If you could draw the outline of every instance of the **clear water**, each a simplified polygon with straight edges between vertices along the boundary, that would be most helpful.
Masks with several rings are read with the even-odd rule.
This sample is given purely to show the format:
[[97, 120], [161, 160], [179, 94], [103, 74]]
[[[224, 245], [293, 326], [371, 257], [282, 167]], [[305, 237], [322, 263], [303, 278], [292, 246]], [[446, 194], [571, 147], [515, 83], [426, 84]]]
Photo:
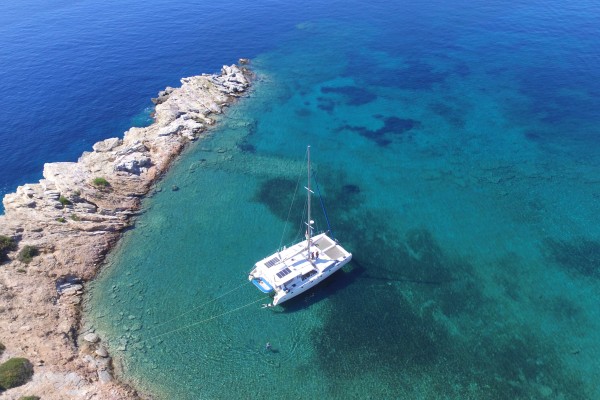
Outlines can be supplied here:
[[[143, 5], [71, 3], [51, 15], [88, 15], [90, 20], [79, 28], [111, 67], [99, 62], [98, 82], [80, 86], [77, 108], [61, 107], [61, 113], [80, 112], [81, 118], [65, 116], [66, 134], [83, 125], [105, 138], [147, 107], [148, 96], [182, 76], [211, 70], [240, 56], [250, 56], [259, 78], [250, 97], [233, 106], [211, 136], [189, 149], [159, 185], [163, 189], [145, 202], [145, 211], [112, 255], [89, 295], [86, 322], [105, 336], [126, 380], [162, 399], [289, 398], [583, 399], [599, 397], [600, 345], [600, 250], [599, 205], [600, 47], [597, 3], [586, 1], [568, 5], [558, 1], [402, 2], [381, 1], [359, 2], [178, 3], [152, 2]], [[244, 281], [254, 262], [272, 252], [280, 242], [293, 190], [301, 170], [306, 144], [311, 144], [321, 187], [335, 234], [354, 255], [353, 262], [319, 288], [273, 311], [260, 309], [261, 293]], [[292, 226], [283, 241], [295, 237], [299, 213], [293, 212]], [[78, 134], [74, 139], [93, 142], [94, 135]], [[268, 341], [275, 351], [264, 351]]]

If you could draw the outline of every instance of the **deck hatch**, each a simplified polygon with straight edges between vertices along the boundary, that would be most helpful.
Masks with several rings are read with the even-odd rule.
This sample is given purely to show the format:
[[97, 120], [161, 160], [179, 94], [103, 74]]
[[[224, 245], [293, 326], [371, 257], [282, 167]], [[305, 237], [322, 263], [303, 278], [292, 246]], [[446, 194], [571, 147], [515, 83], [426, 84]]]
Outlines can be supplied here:
[[291, 271], [290, 269], [286, 267], [286, 268], [276, 274], [279, 279], [280, 277], [280, 279], [289, 274]]
[[269, 268], [275, 265], [281, 261], [280, 257], [278, 255], [270, 259], [264, 263], [267, 268]]

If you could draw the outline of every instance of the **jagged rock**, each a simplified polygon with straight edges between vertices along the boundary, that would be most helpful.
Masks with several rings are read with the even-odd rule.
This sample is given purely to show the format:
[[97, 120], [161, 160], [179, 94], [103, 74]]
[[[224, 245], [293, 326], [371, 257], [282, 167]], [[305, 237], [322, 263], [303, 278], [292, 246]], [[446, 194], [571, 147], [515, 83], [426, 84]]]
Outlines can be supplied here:
[[35, 194], [35, 191], [30, 187], [26, 185], [24, 186], [23, 187], [23, 191], [26, 196], [31, 197]]
[[113, 378], [109, 371], [102, 369], [97, 372], [99, 381], [101, 384], [105, 384], [110, 383], [113, 379]]
[[92, 213], [96, 212], [97, 208], [95, 205], [88, 203], [85, 202], [81, 203], [77, 203], [73, 206], [76, 211], [88, 213]]
[[82, 338], [86, 341], [91, 343], [95, 343], [99, 341], [99, 336], [95, 333], [92, 332], [87, 334]]
[[122, 144], [122, 140], [118, 138], [111, 138], [98, 142], [93, 145], [93, 150], [96, 152], [106, 152], [110, 151], [114, 149]]
[[[3, 197], [4, 215], [0, 215], [0, 234], [13, 237], [20, 242], [33, 244], [44, 251], [23, 274], [13, 272], [21, 266], [11, 252], [4, 268], [0, 268], [0, 292], [4, 312], [0, 332], [11, 340], [11, 348], [20, 349], [36, 358], [47, 360], [28, 384], [28, 391], [40, 393], [49, 398], [87, 398], [91, 395], [98, 398], [136, 398], [129, 389], [113, 384], [101, 385], [111, 381], [111, 359], [92, 343], [99, 343], [97, 335], [84, 330], [84, 335], [78, 335], [80, 311], [73, 305], [81, 300], [82, 283], [96, 276], [106, 254], [117, 241], [124, 228], [131, 225], [131, 219], [141, 207], [141, 198], [151, 190], [156, 179], [162, 175], [188, 142], [216, 121], [213, 114], [220, 114], [248, 85], [246, 71], [232, 65], [223, 69], [221, 75], [205, 75], [183, 78], [179, 88], [168, 88], [161, 92], [154, 113], [155, 123], [147, 127], [129, 129], [122, 138], [111, 138], [95, 144], [92, 151], [84, 152], [76, 162], [48, 163], [44, 165], [43, 178], [37, 183], [26, 184]], [[62, 194], [73, 202], [72, 211], [68, 211], [59, 201]], [[126, 337], [114, 344], [117, 349], [125, 351], [129, 343]], [[141, 330], [141, 322], [136, 319], [129, 323], [130, 332]], [[130, 333], [131, 344], [135, 350], [142, 347]], [[89, 379], [91, 370], [98, 374], [98, 381]], [[78, 374], [71, 371], [80, 371], [87, 359], [88, 368]], [[91, 348], [92, 354], [82, 354]], [[83, 394], [73, 395], [80, 389]]]
[[54, 200], [58, 200], [60, 196], [60, 192], [55, 190], [47, 190], [43, 193], [46, 198]]
[[101, 357], [105, 358], [108, 357], [108, 353], [105, 347], [103, 346], [99, 346], [95, 353], [96, 354]]
[[75, 284], [66, 287], [61, 290], [60, 294], [65, 296], [69, 296], [74, 295], [83, 288], [83, 285], [79, 284]]
[[137, 140], [132, 143], [123, 147], [125, 148], [120, 150], [115, 154], [120, 155], [130, 155], [136, 153], [146, 153], [148, 150], [144, 144], [141, 141]]
[[157, 97], [155, 98], [151, 98], [151, 101], [156, 105], [164, 103], [168, 98], [168, 97], [175, 89], [171, 87], [168, 87], [164, 90], [159, 92]]
[[104, 369], [110, 369], [111, 363], [111, 358], [109, 357], [99, 357], [101, 358], [96, 358], [94, 359], [94, 363], [96, 368], [101, 370]]
[[152, 165], [151, 159], [145, 155], [131, 154], [132, 155], [127, 155], [119, 159], [115, 167], [115, 171], [122, 171], [137, 175], [139, 175], [143, 170]]

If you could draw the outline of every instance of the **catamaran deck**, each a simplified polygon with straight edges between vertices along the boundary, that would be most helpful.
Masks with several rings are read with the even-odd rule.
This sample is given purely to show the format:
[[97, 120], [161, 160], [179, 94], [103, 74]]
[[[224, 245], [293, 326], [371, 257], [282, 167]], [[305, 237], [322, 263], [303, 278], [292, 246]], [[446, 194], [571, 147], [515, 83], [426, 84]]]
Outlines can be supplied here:
[[307, 241], [303, 241], [270, 256], [256, 263], [256, 271], [262, 279], [267, 280], [274, 287], [284, 287], [286, 283], [301, 275], [305, 279], [316, 273], [322, 272], [334, 265], [336, 260], [342, 259], [350, 255], [338, 243], [323, 233], [315, 236], [311, 240], [311, 252], [314, 256], [309, 260], [306, 255]]

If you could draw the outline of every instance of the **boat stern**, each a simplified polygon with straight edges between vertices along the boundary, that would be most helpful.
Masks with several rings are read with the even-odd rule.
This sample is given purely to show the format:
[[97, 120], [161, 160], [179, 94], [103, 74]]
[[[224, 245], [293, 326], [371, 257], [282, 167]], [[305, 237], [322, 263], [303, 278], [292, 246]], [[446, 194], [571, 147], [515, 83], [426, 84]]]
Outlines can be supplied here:
[[251, 279], [251, 282], [260, 290], [264, 293], [270, 293], [274, 291], [273, 287], [264, 279], [260, 277], [256, 277], [256, 278]]

